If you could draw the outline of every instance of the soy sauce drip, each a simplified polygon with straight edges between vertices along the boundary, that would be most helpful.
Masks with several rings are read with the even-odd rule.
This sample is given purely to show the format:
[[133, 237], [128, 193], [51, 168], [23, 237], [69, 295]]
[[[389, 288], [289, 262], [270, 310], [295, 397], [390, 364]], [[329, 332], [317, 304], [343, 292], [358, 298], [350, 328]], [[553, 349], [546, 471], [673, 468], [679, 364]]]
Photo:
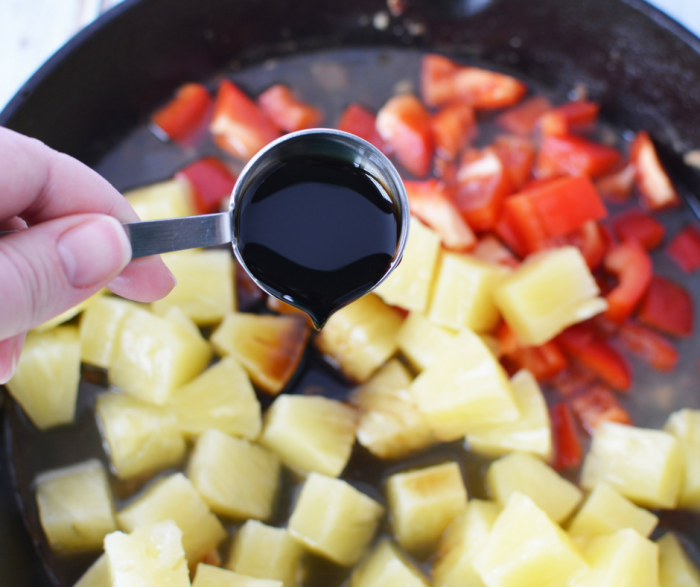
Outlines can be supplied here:
[[277, 162], [258, 177], [244, 193], [234, 213], [238, 252], [252, 275], [269, 290], [288, 303], [305, 311], [319, 330], [333, 313], [370, 289], [385, 275], [396, 254], [400, 231], [396, 207], [383, 185], [363, 170], [338, 159], [298, 157]]

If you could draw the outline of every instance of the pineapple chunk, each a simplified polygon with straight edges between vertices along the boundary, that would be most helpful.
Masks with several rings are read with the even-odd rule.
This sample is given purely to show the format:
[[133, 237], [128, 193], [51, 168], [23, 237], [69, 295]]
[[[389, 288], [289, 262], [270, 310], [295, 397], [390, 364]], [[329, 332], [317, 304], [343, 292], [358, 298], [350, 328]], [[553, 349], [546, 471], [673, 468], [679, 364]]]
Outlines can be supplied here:
[[348, 462], [354, 444], [357, 421], [356, 411], [350, 406], [338, 401], [317, 396], [281, 395], [273, 403], [266, 413], [264, 429], [260, 438], [260, 443], [276, 453], [285, 465], [303, 472], [318, 472], [329, 476], [338, 477]]
[[468, 504], [466, 510], [456, 518], [443, 535], [439, 543], [433, 568], [433, 587], [483, 587], [483, 582], [472, 565], [472, 561], [484, 543], [501, 509], [497, 503], [479, 500], [471, 500]]
[[60, 326], [43, 333], [30, 332], [27, 337], [13, 377], [6, 385], [10, 393], [21, 406], [34, 425], [41, 430], [65, 424], [69, 424], [74, 421], [80, 374], [80, 346], [77, 327], [72, 326]]
[[118, 514], [117, 519], [120, 529], [130, 533], [138, 528], [167, 520], [173, 520], [182, 532], [182, 545], [191, 570], [195, 568], [197, 563], [226, 537], [226, 532], [217, 518], [189, 480], [181, 473], [176, 473], [160, 480]]
[[108, 561], [106, 555], [102, 554], [89, 568], [78, 581], [73, 587], [112, 587], [112, 586]]
[[375, 455], [387, 459], [404, 457], [433, 443], [434, 439], [426, 418], [419, 410], [409, 390], [412, 379], [407, 369], [395, 358], [384, 366], [364, 385], [352, 395], [351, 402], [360, 409], [361, 416], [357, 430], [357, 438], [359, 443]]
[[658, 558], [658, 548], [656, 544], [641, 536], [632, 529], [622, 529], [610, 535], [597, 537], [586, 549], [584, 555], [591, 568], [580, 580], [573, 584], [577, 587], [659, 587]]
[[410, 553], [422, 554], [436, 545], [441, 535], [447, 527], [467, 506], [467, 494], [458, 463], [451, 462], [443, 464], [407, 472], [390, 475], [386, 483], [387, 498], [393, 535], [400, 546]]
[[607, 309], [607, 302], [598, 296], [599, 289], [579, 249], [571, 245], [542, 252], [531, 256], [494, 290], [494, 299], [506, 322], [514, 329], [522, 345], [539, 345], [549, 340], [570, 325], [583, 321]]
[[235, 438], [217, 430], [211, 429], [202, 434], [198, 439], [188, 465], [188, 475], [199, 492], [215, 513], [236, 518], [252, 518], [264, 520], [271, 516], [280, 475], [280, 466], [277, 456], [263, 447], [251, 443], [245, 439]]
[[199, 564], [191, 587], [282, 587], [282, 582], [280, 581], [251, 577], [213, 566], [205, 564]]
[[395, 336], [402, 322], [402, 317], [374, 294], [368, 294], [342, 309], [331, 317], [319, 335], [315, 338], [315, 342], [320, 351], [333, 358], [345, 374], [361, 383], [367, 381], [375, 371], [398, 351]]
[[164, 409], [140, 401], [124, 395], [110, 393], [99, 396], [96, 401], [96, 411], [100, 421], [104, 439], [107, 443], [112, 464], [119, 478], [127, 479], [143, 474], [152, 473], [176, 464], [183, 458], [185, 451], [185, 441], [178, 428], [176, 417]]
[[353, 572], [350, 580], [349, 587], [429, 587], [426, 578], [414, 566], [410, 564], [392, 544], [389, 540], [385, 539], [376, 547], [359, 568]]
[[229, 250], [206, 250], [197, 252], [171, 253], [164, 256], [165, 263], [175, 276], [178, 282], [174, 289], [164, 298], [151, 304], [154, 314], [163, 315], [172, 306], [179, 307], [196, 325], [205, 326], [220, 322], [227, 314], [235, 310], [233, 259]]
[[347, 566], [353, 565], [361, 559], [374, 536], [384, 509], [380, 504], [344, 481], [315, 473], [311, 473], [305, 482], [299, 495], [288, 525], [291, 535], [313, 552], [340, 565]]
[[115, 532], [108, 535], [104, 540], [105, 551], [109, 566], [112, 587], [190, 587], [189, 573], [181, 540], [182, 533], [172, 519], [159, 523], [142, 527], [128, 535], [121, 532]]
[[514, 422], [520, 417], [508, 379], [502, 367], [477, 335], [465, 329], [431, 366], [416, 377], [411, 386], [411, 391], [419, 408], [426, 416], [435, 436], [442, 441], [455, 440], [487, 424]]
[[545, 460], [549, 460], [552, 452], [551, 429], [548, 411], [544, 397], [536, 380], [529, 371], [521, 370], [511, 378], [511, 385], [516, 405], [520, 413], [520, 418], [515, 422], [495, 425], [487, 427], [482, 431], [477, 431], [465, 437], [469, 448], [475, 452], [491, 456], [496, 456], [515, 451], [528, 452], [540, 457]]
[[80, 338], [81, 358], [83, 362], [106, 369], [111, 366], [116, 342], [126, 315], [134, 309], [139, 309], [138, 305], [131, 302], [110, 296], [94, 300], [81, 316], [80, 325]]
[[147, 221], [190, 216], [198, 214], [194, 204], [194, 196], [190, 182], [185, 180], [170, 180], [128, 191], [124, 195], [142, 221]]
[[404, 321], [396, 334], [396, 339], [399, 349], [417, 371], [422, 371], [432, 365], [432, 363], [440, 357], [443, 352], [451, 343], [458, 334], [455, 332], [432, 323], [426, 316], [413, 311]]
[[486, 476], [486, 483], [490, 492], [499, 503], [505, 504], [513, 493], [518, 492], [527, 496], [555, 522], [559, 523], [568, 518], [583, 498], [582, 492], [573, 484], [559, 475], [550, 467], [539, 459], [528, 453], [513, 453], [491, 464]]
[[172, 318], [159, 317], [145, 310], [133, 309], [124, 319], [119, 336], [116, 340], [112, 364], [109, 370], [110, 383], [121, 388], [128, 394], [145, 401], [158, 405], [163, 405], [168, 401], [173, 390], [191, 380], [204, 370], [211, 358], [211, 350], [209, 345], [201, 336], [194, 325], [183, 316]]
[[67, 310], [55, 317], [41, 324], [33, 329], [34, 332], [45, 332], [54, 328], [72, 319], [83, 311], [94, 301], [109, 291], [105, 288], [104, 288], [86, 300]]
[[250, 576], [281, 581], [285, 587], [297, 587], [298, 583], [297, 578], [304, 549], [290, 534], [286, 528], [277, 528], [271, 527], [254, 520], [248, 520], [236, 533], [230, 555], [225, 566], [230, 570]]
[[604, 421], [594, 432], [591, 447], [584, 461], [581, 476], [581, 486], [591, 491], [598, 482], [604, 481], [628, 499], [642, 506], [653, 508], [675, 508], [682, 481], [683, 467], [683, 455], [678, 441], [669, 433], [657, 430], [648, 430]]
[[440, 250], [440, 238], [438, 234], [426, 226], [416, 218], [412, 216], [410, 222], [410, 229], [408, 238], [401, 262], [392, 272], [375, 290], [376, 294], [384, 300], [387, 304], [397, 306], [407, 310], [423, 313], [427, 311], [435, 271]]
[[240, 313], [229, 313], [210, 339], [221, 356], [231, 355], [239, 361], [249, 374], [253, 382], [266, 392], [276, 396], [280, 392], [295, 372], [302, 357], [309, 334], [308, 324], [302, 319], [293, 315], [281, 316], [259, 315]]
[[574, 540], [584, 542], [591, 538], [601, 535], [611, 534], [620, 529], [630, 528], [638, 532], [641, 536], [648, 537], [657, 525], [659, 519], [647, 510], [636, 506], [606, 483], [602, 482], [597, 484], [569, 525], [568, 532]]
[[101, 549], [104, 537], [116, 529], [112, 497], [106, 473], [102, 464], [97, 460], [90, 460], [77, 465], [44, 473], [36, 479], [36, 496], [40, 521], [52, 550], [60, 551]]
[[176, 416], [180, 430], [187, 436], [198, 436], [208, 429], [216, 429], [234, 436], [241, 436], [252, 440], [258, 437], [262, 428], [261, 408], [247, 374], [233, 357], [227, 357], [206, 370], [191, 382], [173, 392], [168, 406]]
[[678, 507], [692, 509], [700, 511], [700, 410], [683, 409], [670, 415], [664, 427], [665, 431], [671, 434], [677, 439], [683, 454], [684, 470], [683, 481], [678, 500]]
[[497, 325], [500, 314], [493, 300], [493, 291], [508, 274], [508, 270], [501, 266], [490, 264], [470, 256], [456, 253], [443, 252], [436, 278], [428, 317], [432, 323], [459, 331], [465, 327], [477, 332], [489, 331]]
[[700, 587], [700, 573], [695, 565], [685, 552], [678, 539], [674, 534], [669, 532], [657, 541], [659, 552], [659, 578], [660, 587]]
[[508, 501], [504, 509], [496, 520], [483, 545], [472, 564], [487, 587], [558, 587], [568, 585], [588, 571], [588, 565], [564, 531], [549, 518], [531, 499], [515, 491]]

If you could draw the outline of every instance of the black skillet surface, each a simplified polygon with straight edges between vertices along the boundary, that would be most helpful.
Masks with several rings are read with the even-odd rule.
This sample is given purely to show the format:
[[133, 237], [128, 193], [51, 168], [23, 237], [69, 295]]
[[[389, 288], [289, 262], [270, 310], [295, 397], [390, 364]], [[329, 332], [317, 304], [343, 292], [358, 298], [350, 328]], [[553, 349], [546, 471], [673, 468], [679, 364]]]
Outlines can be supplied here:
[[[119, 162], [128, 154], [129, 147], [145, 139], [136, 129], [154, 107], [165, 100], [180, 83], [193, 80], [212, 81], [217, 72], [234, 69], [252, 91], [266, 87], [274, 59], [301, 53], [328, 55], [390, 73], [398, 81], [412, 57], [396, 57], [398, 48], [441, 51], [467, 61], [474, 60], [519, 75], [562, 98], [579, 83], [588, 87], [592, 99], [602, 101], [602, 118], [616, 129], [647, 128], [660, 143], [661, 153], [685, 194], [698, 193], [700, 174], [683, 165], [681, 154], [700, 145], [700, 126], [695, 122], [700, 100], [700, 40], [640, 0], [407, 0], [403, 14], [389, 17], [387, 28], [376, 27], [375, 14], [388, 11], [382, 2], [369, 0], [341, 3], [324, 0], [287, 1], [283, 0], [127, 0], [73, 39], [34, 76], [0, 115], [0, 124], [37, 138], [96, 167], [116, 183], [124, 181]], [[6, 454], [0, 455], [0, 570], [3, 586], [43, 587], [53, 584], [43, 570], [24, 529], [11, 489]], [[135, 160], [133, 184], [146, 181], [154, 167]], [[378, 91], [373, 81], [368, 96], [371, 105], [392, 89], [390, 85]], [[177, 166], [180, 162], [170, 153], [163, 156], [169, 166]], [[343, 50], [350, 47], [363, 49], [354, 53]], [[325, 105], [333, 110], [345, 104]]]

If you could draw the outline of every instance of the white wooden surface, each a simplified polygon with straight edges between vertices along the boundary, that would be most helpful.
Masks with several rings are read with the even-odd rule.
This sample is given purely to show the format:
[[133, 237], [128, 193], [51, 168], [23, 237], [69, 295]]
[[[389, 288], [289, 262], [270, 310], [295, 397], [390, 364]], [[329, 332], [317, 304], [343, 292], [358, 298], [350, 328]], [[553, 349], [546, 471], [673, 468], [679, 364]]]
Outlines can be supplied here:
[[[4, 106], [33, 72], [69, 38], [101, 13], [123, 0], [0, 0], [0, 110]], [[700, 0], [651, 0], [653, 3], [700, 36]]]

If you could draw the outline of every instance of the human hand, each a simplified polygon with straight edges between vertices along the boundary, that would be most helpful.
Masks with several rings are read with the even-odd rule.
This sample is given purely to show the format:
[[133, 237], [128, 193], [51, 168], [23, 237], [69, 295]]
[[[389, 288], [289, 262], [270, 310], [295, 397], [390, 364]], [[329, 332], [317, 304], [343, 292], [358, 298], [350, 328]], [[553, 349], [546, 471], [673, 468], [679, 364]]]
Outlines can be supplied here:
[[40, 142], [0, 127], [0, 231], [26, 229], [0, 239], [0, 385], [12, 377], [28, 330], [76, 305], [106, 286], [118, 295], [140, 302], [150, 302], [164, 297], [175, 285], [175, 279], [159, 257], [148, 257], [131, 261], [131, 245], [120, 223], [138, 221], [137, 215], [119, 192], [93, 170], [67, 155], [56, 152]]

